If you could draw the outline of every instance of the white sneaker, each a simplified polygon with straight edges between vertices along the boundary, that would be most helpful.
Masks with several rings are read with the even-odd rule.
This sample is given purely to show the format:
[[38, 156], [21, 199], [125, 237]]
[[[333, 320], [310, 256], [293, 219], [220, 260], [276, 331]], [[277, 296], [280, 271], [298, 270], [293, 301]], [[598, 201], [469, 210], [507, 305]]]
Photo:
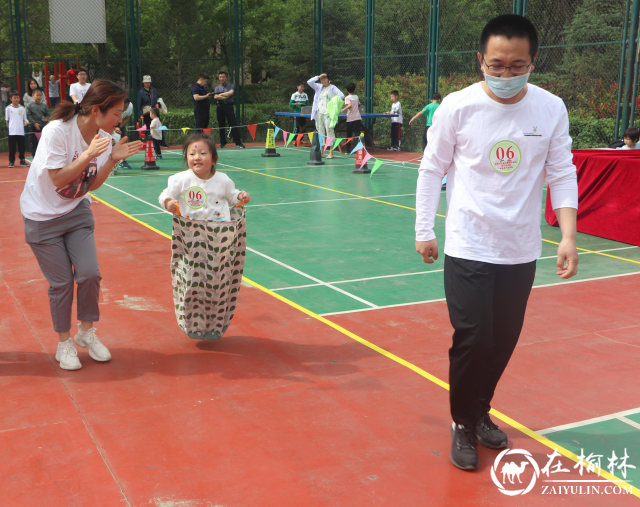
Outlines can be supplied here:
[[95, 360], [103, 362], [111, 360], [111, 355], [108, 349], [103, 345], [95, 334], [97, 328], [92, 328], [86, 332], [82, 331], [78, 323], [78, 332], [74, 338], [75, 343], [82, 348], [88, 347], [90, 357]]
[[55, 357], [55, 359], [59, 362], [62, 369], [69, 370], [77, 370], [83, 368], [77, 356], [77, 352], [70, 337], [67, 341], [59, 343]]

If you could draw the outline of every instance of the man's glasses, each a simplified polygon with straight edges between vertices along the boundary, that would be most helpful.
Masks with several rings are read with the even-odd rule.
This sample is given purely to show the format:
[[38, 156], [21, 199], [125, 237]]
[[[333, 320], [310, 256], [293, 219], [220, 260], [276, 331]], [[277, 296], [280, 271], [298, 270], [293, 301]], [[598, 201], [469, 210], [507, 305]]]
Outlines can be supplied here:
[[510, 69], [511, 73], [515, 75], [521, 75], [527, 73], [529, 68], [533, 65], [533, 63], [526, 65], [499, 66], [492, 65], [488, 65], [483, 61], [485, 67], [490, 73], [500, 75], [504, 73], [506, 69]]

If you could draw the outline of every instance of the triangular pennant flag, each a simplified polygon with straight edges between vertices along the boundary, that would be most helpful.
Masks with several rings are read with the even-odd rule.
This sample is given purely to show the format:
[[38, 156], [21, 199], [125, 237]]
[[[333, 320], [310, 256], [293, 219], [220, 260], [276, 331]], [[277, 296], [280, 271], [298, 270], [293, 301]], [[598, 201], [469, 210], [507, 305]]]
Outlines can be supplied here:
[[312, 144], [313, 142], [313, 138], [314, 134], [315, 133], [312, 132], [308, 133], [309, 139]]
[[[304, 134], [298, 134], [296, 139], [296, 146], [299, 147], [301, 139], [303, 138]], [[311, 133], [310, 135], [312, 135]]]
[[334, 138], [327, 136], [326, 140], [325, 149], [326, 150], [332, 142], [333, 142]]
[[205, 128], [204, 127], [203, 132], [210, 134], [211, 133], [213, 129], [211, 128]]
[[343, 145], [344, 146], [350, 143], [354, 138], [352, 137], [345, 139]]
[[257, 124], [253, 124], [251, 125], [247, 125], [247, 129], [248, 129], [253, 140], [255, 140], [255, 136], [257, 127]]
[[367, 152], [366, 151], [362, 161], [360, 168], [362, 168], [367, 161], [371, 158], [372, 158], [372, 155], [371, 155]]
[[41, 136], [42, 133], [40, 132], [35, 132], [35, 135], [36, 139], [40, 140]]
[[322, 134], [318, 133], [318, 144], [320, 147], [321, 149], [323, 146], [323, 142], [324, 136]]
[[187, 131], [187, 130], [191, 129], [187, 127], [184, 127], [180, 129], [182, 130], [185, 135]]
[[157, 130], [168, 130], [168, 128], [164, 125], [163, 125]]
[[352, 154], [364, 147], [363, 146], [362, 142], [360, 141], [356, 147], [352, 150], [350, 154]]
[[374, 165], [373, 166], [370, 176], [371, 177], [383, 163], [383, 161], [379, 159], [376, 159], [376, 161]]
[[148, 130], [146, 129], [146, 125], [140, 128], [137, 128], [136, 131], [140, 132]]
[[274, 135], [274, 141], [276, 137], [277, 137], [278, 133], [281, 129], [280, 128], [276, 126], [275, 128]]
[[287, 140], [289, 133], [283, 130], [283, 139], [285, 144], [285, 148], [288, 143], [287, 144]]
[[335, 141], [333, 148], [334, 149], [336, 149], [343, 140], [342, 138], [337, 138]]
[[292, 133], [290, 134], [289, 134], [287, 142], [285, 146], [286, 148], [291, 143], [296, 136]]

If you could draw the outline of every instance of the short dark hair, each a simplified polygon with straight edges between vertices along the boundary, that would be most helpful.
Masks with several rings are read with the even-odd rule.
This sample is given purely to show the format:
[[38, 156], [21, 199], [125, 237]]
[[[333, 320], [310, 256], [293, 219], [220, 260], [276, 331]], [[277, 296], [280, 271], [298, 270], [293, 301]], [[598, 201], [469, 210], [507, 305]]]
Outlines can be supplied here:
[[350, 83], [346, 85], [346, 89], [349, 93], [353, 93], [355, 91], [356, 87], [355, 83]]
[[20, 97], [20, 93], [16, 90], [11, 90], [9, 93], [9, 98], [16, 96]]
[[297, 87], [303, 85], [303, 87], [306, 83], [303, 81], [299, 81], [296, 86]]
[[330, 82], [331, 79], [330, 74], [328, 72], [324, 72], [324, 73], [326, 77]]
[[44, 92], [42, 88], [39, 87], [37, 88], [32, 91], [32, 95], [38, 92], [44, 94]]
[[524, 38], [528, 39], [530, 46], [529, 52], [533, 60], [538, 52], [538, 33], [533, 23], [528, 19], [523, 16], [512, 14], [504, 14], [491, 19], [484, 27], [481, 34], [479, 44], [479, 51], [483, 56], [486, 52], [489, 39], [493, 36], [503, 36], [508, 39], [515, 38]]
[[228, 73], [226, 71], [222, 70], [218, 72], [218, 76], [222, 74], [223, 74], [228, 77]]
[[198, 79], [203, 79], [210, 80], [210, 76], [206, 73], [201, 73]]
[[442, 98], [441, 94], [436, 92], [432, 95], [431, 100], [435, 100], [437, 101], [442, 99]]
[[624, 133], [624, 137], [627, 137], [633, 141], [637, 143], [640, 138], [640, 129], [633, 127], [632, 128], [628, 128]]
[[389, 93], [392, 95], [400, 96], [399, 95], [399, 94], [398, 90], [393, 90]]
[[86, 72], [84, 73], [88, 74], [86, 70], [87, 69], [82, 68], [78, 68], [76, 71], [76, 75], [80, 73], [81, 72]]
[[158, 108], [152, 108], [150, 111], [150, 113], [154, 114], [154, 116], [159, 117], [159, 114], [160, 112]]
[[183, 145], [183, 156], [185, 164], [187, 163], [187, 152], [190, 145], [198, 141], [203, 141], [208, 147], [214, 161], [214, 164], [212, 168], [212, 173], [215, 174], [215, 161], [217, 158], [217, 151], [215, 142], [209, 134], [205, 133], [195, 133], [188, 137]]

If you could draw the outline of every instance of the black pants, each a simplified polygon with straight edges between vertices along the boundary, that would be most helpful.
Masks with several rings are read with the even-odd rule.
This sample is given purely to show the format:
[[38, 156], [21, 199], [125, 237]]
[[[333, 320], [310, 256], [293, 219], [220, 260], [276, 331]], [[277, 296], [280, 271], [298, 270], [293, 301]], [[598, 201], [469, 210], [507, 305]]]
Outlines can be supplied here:
[[50, 106], [51, 108], [55, 108], [60, 102], [60, 97], [51, 97], [49, 98], [50, 102]]
[[[355, 137], [359, 138], [362, 128], [362, 124], [361, 120], [356, 120], [352, 122], [346, 122], [346, 133], [347, 137]], [[346, 145], [347, 151], [351, 151], [357, 144], [359, 140], [353, 140]]]
[[161, 140], [153, 138], [152, 137], [156, 157], [159, 156], [161, 156], [161, 149], [160, 144]]
[[424, 131], [422, 145], [422, 151], [424, 152], [425, 148], [426, 150], [427, 142], [427, 133], [430, 126], [426, 126]]
[[20, 161], [23, 161], [25, 158], [25, 135], [8, 135], [9, 147], [9, 162], [13, 164], [15, 162], [16, 148], [17, 147], [19, 154]]
[[396, 148], [400, 148], [401, 138], [401, 123], [393, 123], [392, 121], [391, 126], [391, 147]]
[[203, 129], [209, 127], [210, 115], [210, 108], [209, 107], [205, 108], [194, 108], [194, 113], [196, 126], [194, 127], [197, 129]]
[[[31, 153], [34, 158], [37, 150], [39, 140], [36, 135], [33, 131], [29, 136], [29, 145]], [[40, 133], [41, 131], [37, 132]]]
[[150, 137], [150, 126], [151, 122], [150, 113], [147, 113], [143, 115], [143, 122], [146, 127], [145, 135], [149, 135]]
[[216, 109], [218, 125], [220, 128], [220, 145], [223, 146], [226, 144], [226, 134], [225, 129], [226, 125], [226, 121], [228, 121], [231, 131], [233, 139], [236, 145], [241, 145], [242, 143], [233, 108], [233, 104], [228, 103], [218, 104]]
[[296, 127], [296, 133], [300, 133], [302, 129], [306, 124], [307, 120], [307, 118], [303, 117], [297, 117], [296, 119], [295, 117]]
[[444, 268], [444, 285], [450, 320], [454, 330], [452, 346], [449, 351], [450, 367], [449, 377], [451, 414], [454, 422], [473, 429], [482, 416], [490, 410], [492, 400], [497, 384], [509, 361], [518, 341], [523, 324], [527, 302], [535, 278], [536, 262], [513, 265], [499, 265], [446, 256]]

